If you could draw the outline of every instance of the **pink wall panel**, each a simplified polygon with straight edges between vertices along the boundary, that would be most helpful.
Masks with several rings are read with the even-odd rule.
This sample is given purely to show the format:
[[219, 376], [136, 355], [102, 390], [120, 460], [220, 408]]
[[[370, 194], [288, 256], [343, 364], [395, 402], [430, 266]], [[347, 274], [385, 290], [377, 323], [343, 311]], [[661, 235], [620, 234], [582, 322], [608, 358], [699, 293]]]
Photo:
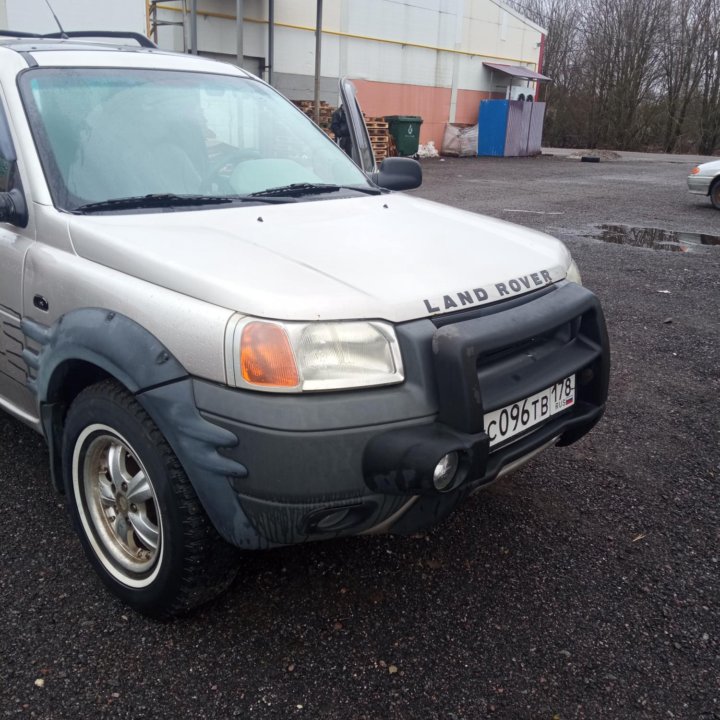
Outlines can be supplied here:
[[[446, 125], [449, 121], [451, 94], [451, 89], [405, 84], [387, 83], [357, 79], [352, 81], [356, 86], [359, 102], [366, 116], [417, 115], [424, 119], [421, 127], [420, 142], [425, 143], [432, 139], [439, 152]], [[504, 98], [504, 94], [499, 94], [483, 91], [459, 90], [457, 95], [456, 116], [455, 123], [477, 124], [480, 100], [496, 97]]]
[[478, 120], [478, 115], [480, 100], [491, 98], [491, 93], [484, 91], [458, 90], [456, 110], [456, 123], [476, 124]]
[[449, 115], [451, 92], [449, 88], [441, 88], [404, 84], [386, 83], [363, 80], [353, 80], [357, 90], [359, 101], [364, 113], [369, 116], [406, 115], [418, 115], [424, 119], [421, 127], [420, 142], [425, 143], [432, 139], [437, 149], [441, 146], [444, 131]]

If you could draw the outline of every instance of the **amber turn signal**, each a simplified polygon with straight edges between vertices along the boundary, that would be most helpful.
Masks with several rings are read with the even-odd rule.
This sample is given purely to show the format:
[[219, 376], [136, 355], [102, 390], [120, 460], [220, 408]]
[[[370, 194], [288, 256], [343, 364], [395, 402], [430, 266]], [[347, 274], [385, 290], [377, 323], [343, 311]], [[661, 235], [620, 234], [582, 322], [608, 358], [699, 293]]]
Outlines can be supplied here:
[[690, 174], [695, 175], [695, 174], [699, 174], [700, 170], [699, 166], [697, 166], [692, 169]]
[[281, 326], [265, 322], [255, 321], [247, 324], [242, 331], [240, 361], [242, 376], [246, 382], [256, 385], [282, 387], [295, 387], [299, 385], [299, 377], [293, 352], [286, 332]]

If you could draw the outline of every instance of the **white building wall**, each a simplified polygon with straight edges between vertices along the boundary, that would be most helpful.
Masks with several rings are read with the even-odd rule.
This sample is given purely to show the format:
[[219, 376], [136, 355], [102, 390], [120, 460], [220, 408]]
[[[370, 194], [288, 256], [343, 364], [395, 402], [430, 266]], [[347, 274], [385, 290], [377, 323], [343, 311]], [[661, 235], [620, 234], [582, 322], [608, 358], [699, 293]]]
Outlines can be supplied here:
[[[51, 4], [62, 25], [65, 30], [120, 30], [146, 33], [145, 0], [51, 0]], [[58, 28], [44, 0], [4, 0], [7, 28], [19, 31], [42, 33], [58, 32]], [[3, 14], [0, 10], [0, 19]]]
[[[491, 93], [503, 94], [507, 81], [483, 67], [483, 61], [523, 64], [537, 70], [542, 30], [498, 0], [324, 0], [321, 97], [335, 102], [337, 78], [345, 75], [357, 80], [360, 99], [369, 114], [418, 114], [424, 116], [423, 136], [437, 138], [447, 120], [475, 122], [479, 100]], [[273, 75], [274, 85], [295, 99], [312, 98], [314, 84], [316, 0], [275, 0], [275, 46]], [[148, 23], [146, 0], [51, 0], [64, 27], [69, 30], [95, 29], [124, 30], [146, 33]], [[200, 51], [224, 57], [234, 63], [236, 56], [236, 0], [198, 0], [198, 42]], [[268, 57], [268, 0], [244, 0], [244, 65], [253, 72], [263, 73]], [[50, 33], [57, 29], [44, 0], [0, 0], [0, 22], [6, 18], [8, 27], [19, 30]], [[189, 19], [186, 15], [186, 28], [164, 27], [157, 32], [160, 47], [182, 51], [189, 45]], [[182, 20], [182, 0], [166, 0], [160, 4], [159, 18], [173, 21]]]
[[[329, 77], [347, 75], [371, 81], [442, 87], [451, 86], [454, 50], [460, 53], [459, 88], [471, 90], [488, 90], [489, 76], [478, 68], [477, 58], [537, 66], [541, 30], [496, 0], [324, 0], [322, 74]], [[315, 0], [276, 0], [275, 72], [314, 75], [314, 52]], [[146, 0], [53, 0], [53, 6], [63, 26], [69, 30], [126, 30], [145, 33], [147, 27]], [[199, 0], [198, 35], [201, 50], [234, 56], [236, 52], [235, 0]], [[11, 29], [33, 32], [55, 32], [57, 28], [44, 0], [0, 0], [0, 16]], [[256, 57], [267, 57], [267, 0], [245, 0], [244, 55]], [[160, 28], [159, 45], [178, 50], [183, 50], [181, 29]], [[172, 20], [181, 20], [180, 0], [168, 0], [161, 4], [160, 18]], [[459, 47], [456, 43], [456, 15], [463, 14], [462, 32]]]
[[[323, 49], [322, 76], [333, 77], [346, 75], [376, 82], [395, 82], [422, 86], [451, 87], [455, 53], [460, 56], [459, 88], [471, 90], [486, 90], [489, 79], [476, 59], [537, 66], [541, 30], [495, 0], [325, 0], [323, 20]], [[312, 0], [276, 0], [275, 72], [314, 76], [316, 1]], [[199, 0], [198, 37], [201, 50], [235, 56], [235, 0]], [[245, 0], [244, 53], [249, 56], [265, 56], [267, 52], [267, 0]], [[182, 44], [170, 29], [160, 29], [160, 45], [182, 50]], [[169, 0], [161, 6], [161, 18], [178, 20], [180, 2]], [[463, 15], [460, 43], [456, 36], [457, 16]]]

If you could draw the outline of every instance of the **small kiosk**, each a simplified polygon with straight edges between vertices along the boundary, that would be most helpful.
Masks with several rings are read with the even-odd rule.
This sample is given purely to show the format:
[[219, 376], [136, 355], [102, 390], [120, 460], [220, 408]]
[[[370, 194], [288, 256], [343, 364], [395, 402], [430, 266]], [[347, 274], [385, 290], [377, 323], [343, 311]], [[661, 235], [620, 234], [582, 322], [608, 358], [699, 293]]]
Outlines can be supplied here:
[[[484, 66], [491, 71], [492, 87], [496, 72], [506, 81], [501, 85], [505, 87], [506, 99], [491, 99], [481, 101], [478, 116], [478, 155], [507, 157], [535, 155], [541, 152], [542, 133], [545, 110], [545, 102], [535, 102], [536, 93], [529, 83], [550, 82], [550, 78], [523, 66], [516, 66], [484, 62]], [[524, 84], [516, 83], [524, 80]]]

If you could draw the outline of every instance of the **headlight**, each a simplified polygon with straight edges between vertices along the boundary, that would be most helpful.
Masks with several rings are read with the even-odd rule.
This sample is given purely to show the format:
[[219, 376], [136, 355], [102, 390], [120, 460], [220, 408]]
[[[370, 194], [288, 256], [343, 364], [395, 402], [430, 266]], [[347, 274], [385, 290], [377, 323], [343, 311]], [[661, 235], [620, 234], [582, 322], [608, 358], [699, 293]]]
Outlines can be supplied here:
[[566, 272], [566, 280], [573, 282], [579, 285], [582, 285], [582, 280], [579, 269], [574, 260], [571, 259], [570, 264]]
[[227, 366], [229, 382], [237, 386], [273, 392], [299, 392], [375, 386], [403, 382], [404, 376], [401, 356], [394, 329], [389, 324], [381, 322], [282, 322], [243, 317], [229, 330], [228, 339]]

